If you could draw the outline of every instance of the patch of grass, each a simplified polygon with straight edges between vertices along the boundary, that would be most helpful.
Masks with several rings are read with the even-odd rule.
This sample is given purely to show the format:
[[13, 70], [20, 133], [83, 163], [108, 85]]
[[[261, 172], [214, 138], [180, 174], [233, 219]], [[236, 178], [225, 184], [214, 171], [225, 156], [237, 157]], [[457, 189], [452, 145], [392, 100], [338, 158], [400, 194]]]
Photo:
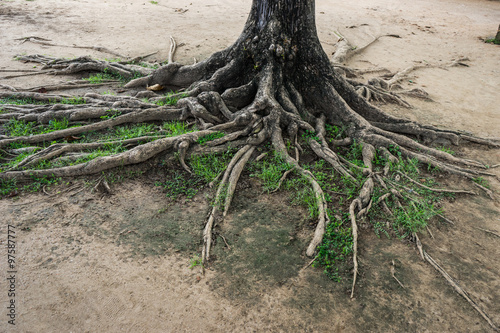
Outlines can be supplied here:
[[109, 145], [103, 148], [91, 151], [88, 155], [83, 156], [73, 160], [62, 158], [56, 160], [50, 161], [43, 161], [32, 168], [40, 169], [55, 168], [68, 166], [80, 164], [88, 162], [96, 158], [104, 156], [108, 156], [116, 154], [127, 150], [120, 144], [115, 145]]
[[316, 134], [317, 133], [307, 130], [302, 134], [302, 138], [307, 142], [312, 139], [313, 140], [317, 140], [315, 141], [320, 142], [319, 136], [318, 138]]
[[363, 147], [361, 143], [359, 143], [354, 140], [354, 141], [347, 151], [344, 157], [352, 163], [360, 167], [365, 167], [364, 162], [363, 164], [362, 151]]
[[[352, 201], [357, 197], [366, 178], [358, 167], [350, 167], [349, 170], [355, 179], [340, 174], [336, 171], [324, 160], [317, 161], [315, 156], [309, 162], [300, 164], [303, 168], [310, 171], [323, 190], [331, 221], [327, 228], [322, 244], [318, 248], [318, 256], [314, 265], [323, 267], [326, 275], [331, 279], [339, 281], [342, 275], [348, 268], [346, 261], [352, 254], [352, 236], [350, 228], [350, 218], [347, 212]], [[400, 171], [413, 179], [431, 187], [436, 184], [433, 180], [422, 175], [418, 161], [414, 159], [403, 160], [398, 147], [390, 147], [389, 150], [401, 161], [389, 164], [391, 173], [386, 181], [405, 195], [406, 199], [400, 201], [404, 208], [399, 208], [393, 198], [387, 198], [386, 202], [394, 215], [388, 217], [379, 205], [373, 205], [367, 218], [377, 235], [385, 234], [389, 238], [392, 234], [399, 238], [404, 238], [425, 229], [430, 219], [437, 214], [442, 213], [439, 207], [439, 201], [449, 194], [438, 194], [422, 188], [399, 176], [395, 171]], [[295, 172], [288, 176], [282, 187], [290, 192], [291, 204], [303, 206], [308, 209], [310, 221], [314, 221], [318, 216], [318, 209], [315, 195], [308, 181]], [[274, 189], [285, 171], [289, 169], [285, 162], [277, 156], [271, 154], [262, 160], [251, 164], [252, 175], [259, 178], [263, 187], [266, 191]], [[355, 141], [351, 146], [338, 148], [338, 153], [355, 165], [365, 167], [362, 158], [362, 145]], [[342, 137], [342, 128], [330, 126], [327, 130], [327, 138], [338, 139]], [[374, 159], [374, 172], [381, 172], [387, 161], [377, 153]], [[372, 198], [374, 202], [388, 191], [377, 186]], [[314, 139], [313, 133], [309, 133], [305, 138]]]
[[199, 266], [203, 266], [201, 256], [200, 258], [197, 254], [190, 259], [190, 264], [189, 268], [192, 269], [195, 267]]
[[124, 60], [120, 58], [104, 58], [105, 61], [110, 62], [121, 62]]
[[490, 39], [485, 39], [485, 41], [483, 42], [497, 45], [500, 45], [500, 40], [499, 40], [495, 38], [488, 38]]
[[480, 176], [475, 178], [474, 177], [473, 181], [478, 184], [484, 187], [489, 189], [490, 187], [490, 186], [487, 180]]
[[[174, 91], [168, 92], [170, 93], [165, 94], [163, 98], [154, 102], [155, 104], [159, 106], [163, 106], [167, 105], [169, 106], [176, 105], [179, 100], [183, 98], [188, 96], [189, 95], [185, 93], [181, 93]], [[147, 98], [143, 100], [147, 103], [149, 103], [149, 98], [148, 100]]]
[[150, 1], [151, 4], [157, 5], [158, 3], [158, 1]]
[[31, 180], [31, 182], [23, 187], [23, 191], [32, 192], [37, 192], [41, 190], [44, 186], [48, 187], [57, 185], [61, 182], [61, 178], [51, 177], [45, 177], [47, 176], [42, 177], [30, 176]]
[[277, 188], [280, 180], [284, 173], [292, 168], [292, 166], [288, 164], [282, 156], [281, 156], [274, 151], [272, 153], [267, 155], [264, 159], [258, 162], [252, 162], [250, 168], [252, 172], [251, 177], [256, 177], [261, 180], [262, 185], [264, 190], [269, 193]]
[[33, 152], [25, 152], [15, 156], [13, 159], [9, 160], [6, 161], [0, 164], [0, 172], [3, 172], [8, 170], [9, 169], [14, 167], [19, 163], [29, 156], [30, 156], [36, 153], [36, 151], [31, 151]]
[[223, 172], [231, 159], [234, 153], [230, 150], [224, 153], [219, 155], [215, 154], [197, 155], [192, 155], [189, 160], [188, 163], [192, 170], [195, 175], [203, 179], [207, 183], [211, 182], [222, 172]]
[[342, 138], [345, 137], [345, 129], [344, 127], [334, 126], [329, 124], [325, 124], [325, 138], [330, 142], [334, 141], [332, 140], [337, 140]]
[[161, 65], [157, 63], [141, 62], [137, 63], [135, 63], [135, 64], [145, 68], [156, 69], [160, 68]]
[[195, 176], [191, 176], [185, 172], [171, 171], [164, 182], [156, 182], [155, 186], [161, 186], [166, 194], [166, 196], [175, 200], [182, 196], [183, 196], [187, 199], [191, 199], [196, 195], [203, 184], [202, 179]]
[[118, 110], [114, 109], [108, 109], [110, 110], [106, 110], [106, 115], [101, 116], [100, 119], [106, 120], [113, 119], [123, 114], [122, 113], [122, 112]]
[[150, 132], [154, 132], [155, 126], [154, 124], [146, 124], [139, 124], [120, 126], [116, 127], [114, 131], [114, 136], [124, 140], [127, 139], [139, 137], [148, 135], [153, 134]]
[[59, 102], [57, 103], [64, 104], [68, 104], [75, 105], [82, 104], [86, 104], [85, 99], [82, 97], [72, 97], [70, 98], [64, 98]]
[[222, 138], [225, 134], [217, 131], [217, 132], [212, 133], [198, 138], [197, 143], [201, 145], [205, 145], [207, 142], [215, 140], [219, 138]]
[[26, 136], [34, 134], [35, 130], [36, 124], [35, 122], [27, 122], [20, 120], [15, 119], [11, 118], [4, 126], [4, 127], [7, 132], [9, 136]]
[[0, 196], [5, 196], [10, 194], [18, 190], [17, 183], [16, 179], [0, 179]]
[[342, 267], [353, 252], [353, 239], [351, 229], [344, 226], [349, 225], [348, 214], [343, 214], [344, 221], [333, 218], [326, 228], [322, 243], [318, 247], [318, 252], [316, 260], [313, 264], [313, 268], [320, 266], [324, 269], [324, 273], [331, 279], [338, 282], [342, 279], [338, 273], [342, 272]]
[[58, 102], [55, 100], [49, 100], [48, 102], [40, 101], [30, 98], [4, 97], [6, 98], [0, 98], [0, 104], [26, 105], [30, 104], [35, 105], [58, 104], [84, 104], [86, 103], [83, 97], [78, 97], [64, 98]]
[[50, 121], [48, 125], [39, 125], [35, 122], [27, 122], [23, 120], [19, 120], [12, 118], [4, 126], [5, 129], [10, 136], [25, 136], [41, 134], [47, 133], [72, 127], [78, 127], [78, 125], [69, 126], [69, 121], [65, 118], [60, 120], [54, 119]]
[[197, 131], [196, 127], [189, 129], [187, 124], [185, 122], [177, 121], [170, 121], [172, 122], [167, 122], [163, 123], [162, 128], [167, 131], [168, 131], [168, 135], [166, 136], [172, 137], [192, 132]]
[[85, 80], [92, 84], [100, 84], [109, 81], [120, 81], [121, 84], [124, 84], [132, 80], [137, 78], [142, 77], [142, 74], [138, 72], [134, 72], [134, 73], [133, 77], [125, 77], [111, 72], [106, 68], [103, 72], [97, 73], [92, 74], [87, 78], [82, 79]]
[[395, 206], [391, 207], [394, 215], [394, 219], [392, 225], [394, 231], [398, 237], [403, 238], [407, 237], [413, 234], [413, 233], [422, 231], [427, 225], [429, 219], [437, 213], [440, 213], [439, 209], [436, 209], [433, 204], [430, 204], [423, 200], [416, 202], [410, 201], [403, 207], [399, 207]]
[[0, 98], [0, 104], [4, 104], [23, 105], [32, 104], [36, 105], [40, 105], [47, 104], [47, 103], [35, 100], [31, 98], [23, 98], [7, 97], [3, 97], [5, 98]]
[[99, 84], [103, 83], [107, 81], [114, 81], [118, 79], [119, 79], [119, 77], [115, 75], [113, 75], [109, 73], [96, 73], [91, 75], [87, 78], [83, 78], [83, 80], [87, 81], [92, 84]]
[[437, 149], [447, 153], [451, 155], [455, 155], [455, 152], [449, 148], [444, 146], [439, 147], [435, 148]]
[[44, 187], [50, 188], [50, 186], [54, 186], [59, 184], [62, 178], [48, 177], [37, 177], [33, 175], [30, 175], [31, 181], [24, 185], [20, 185], [15, 179], [5, 180], [0, 178], [0, 195], [3, 196], [8, 195], [16, 191], [31, 192], [38, 192]]

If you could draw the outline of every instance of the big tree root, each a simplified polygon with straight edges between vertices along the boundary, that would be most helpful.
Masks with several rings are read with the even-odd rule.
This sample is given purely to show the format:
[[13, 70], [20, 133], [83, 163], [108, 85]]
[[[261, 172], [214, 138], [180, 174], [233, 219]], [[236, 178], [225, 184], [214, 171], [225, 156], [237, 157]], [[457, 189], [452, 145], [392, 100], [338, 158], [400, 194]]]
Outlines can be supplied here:
[[[362, 146], [364, 180], [360, 192], [350, 205], [350, 214], [354, 243], [354, 278], [352, 292], [353, 297], [358, 267], [357, 259], [358, 243], [357, 220], [364, 217], [373, 205], [379, 204], [391, 214], [384, 200], [390, 196], [397, 200], [404, 196], [386, 178], [389, 168], [382, 174], [374, 172], [372, 165], [377, 151], [389, 162], [399, 160], [388, 151], [396, 146], [403, 158], [413, 159], [448, 173], [473, 179], [481, 175], [493, 176], [482, 163], [454, 156], [429, 146], [437, 139], [456, 145], [471, 142], [499, 148], [498, 141], [477, 138], [457, 131], [444, 130], [394, 117], [374, 106], [356, 92], [356, 88], [335, 71], [321, 47], [308, 15], [303, 15], [291, 26], [284, 26], [282, 17], [269, 11], [264, 17], [259, 13], [258, 2], [254, 2], [249, 19], [241, 36], [233, 45], [194, 65], [168, 64], [146, 76], [131, 81], [124, 88], [142, 89], [136, 97], [102, 96], [94, 94], [85, 95], [86, 104], [77, 106], [65, 105], [42, 106], [38, 105], [21, 106], [11, 105], [2, 106], [8, 113], [0, 115], [1, 120], [22, 119], [45, 124], [51, 119], [66, 118], [71, 123], [84, 120], [92, 122], [87, 125], [44, 134], [21, 137], [6, 137], [0, 140], [0, 149], [7, 150], [10, 144], [20, 142], [35, 145], [127, 123], [173, 120], [195, 120], [199, 131], [139, 144], [129, 150], [115, 155], [97, 158], [87, 163], [52, 169], [23, 169], [43, 160], [48, 160], [104, 143], [78, 144], [58, 143], [42, 150], [20, 162], [15, 169], [0, 173], [0, 179], [28, 179], [34, 176], [68, 177], [95, 174], [111, 168], [143, 162], [162, 152], [177, 151], [182, 167], [190, 171], [184, 160], [188, 155], [224, 151], [230, 146], [238, 150], [229, 164], [218, 186], [214, 205], [203, 233], [203, 264], [209, 265], [212, 239], [212, 229], [228, 212], [240, 174], [248, 160], [252, 158], [256, 146], [268, 143], [294, 170], [308, 181], [314, 192], [318, 210], [318, 224], [305, 254], [312, 257], [323, 238], [326, 226], [330, 222], [324, 193], [314, 175], [299, 164], [299, 154], [303, 150], [297, 143], [297, 135], [304, 133], [313, 133], [314, 138], [308, 141], [311, 150], [318, 158], [323, 159], [340, 175], [356, 181], [349, 170], [354, 166], [333, 151], [336, 146], [347, 145], [355, 141]], [[126, 65], [94, 62], [87, 58], [52, 63], [43, 58], [54, 74], [70, 74], [82, 68], [95, 71], [112, 70], [121, 75], [130, 77], [134, 69]], [[176, 107], [160, 107], [152, 103], [166, 98], [151, 91], [144, 91], [148, 86], [157, 90], [166, 87], [186, 88]], [[0, 97], [29, 97], [38, 100], [60, 101], [68, 96], [15, 92], [0, 94]], [[348, 138], [327, 143], [325, 136], [327, 125], [346, 126]], [[222, 131], [226, 135], [203, 146], [197, 142], [200, 137]], [[375, 187], [383, 187], [388, 193], [374, 203], [373, 196]], [[100, 119], [111, 107], [121, 114], [113, 119]], [[299, 2], [302, 11], [311, 12], [310, 2]], [[295, 157], [290, 154], [286, 140], [292, 144]], [[26, 57], [25, 60], [41, 61], [36, 57]], [[146, 95], [150, 98], [148, 102], [139, 99]]]

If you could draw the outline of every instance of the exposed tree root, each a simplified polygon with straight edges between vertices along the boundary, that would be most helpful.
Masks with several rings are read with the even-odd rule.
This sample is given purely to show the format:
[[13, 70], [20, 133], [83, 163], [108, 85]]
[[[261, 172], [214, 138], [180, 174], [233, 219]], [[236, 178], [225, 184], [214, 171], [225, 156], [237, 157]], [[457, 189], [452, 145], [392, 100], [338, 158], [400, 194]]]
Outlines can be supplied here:
[[[353, 241], [353, 283], [351, 293], [353, 298], [358, 272], [358, 221], [366, 217], [372, 207], [379, 205], [390, 215], [386, 200], [392, 198], [401, 209], [404, 190], [388, 178], [392, 165], [400, 162], [399, 158], [412, 159], [445, 172], [472, 179], [480, 175], [492, 176], [480, 162], [457, 157], [429, 146], [436, 140], [449, 142], [455, 146], [467, 141], [498, 148], [498, 142], [420, 124], [392, 116], [367, 102], [369, 98], [409, 105], [390, 89], [414, 70], [428, 65], [413, 66], [368, 86], [349, 81], [337, 74], [316, 40], [310, 40], [304, 36], [292, 41], [280, 31], [279, 26], [271, 24], [264, 33], [254, 37], [252, 29], [246, 30], [232, 46], [192, 65], [182, 65], [173, 61], [175, 42], [172, 37], [168, 64], [156, 70], [130, 64], [100, 61], [84, 57], [71, 60], [59, 59], [39, 55], [19, 57], [24, 60], [43, 64], [43, 74], [64, 75], [92, 71], [113, 73], [132, 80], [124, 88], [150, 89], [138, 93], [135, 97], [86, 94], [82, 105], [59, 104], [72, 96], [22, 91], [0, 92], [0, 98], [32, 99], [48, 105], [1, 105], [5, 111], [0, 117], [0, 122], [27, 121], [43, 126], [51, 121], [65, 119], [71, 125], [86, 120], [86, 125], [34, 135], [10, 136], [0, 138], [0, 148], [7, 153], [2, 159], [11, 159], [18, 144], [28, 145], [29, 149], [43, 148], [22, 160], [9, 170], [0, 173], [0, 179], [25, 180], [39, 176], [66, 177], [94, 174], [116, 167], [141, 163], [163, 152], [178, 153], [178, 160], [184, 170], [192, 172], [185, 160], [192, 154], [221, 153], [231, 147], [237, 150], [218, 184], [213, 205], [203, 232], [202, 260], [204, 268], [209, 264], [214, 228], [228, 213], [240, 175], [258, 146], [267, 144], [292, 168], [283, 174], [278, 189], [292, 169], [312, 187], [319, 217], [313, 236], [305, 252], [307, 256], [314, 257], [330, 220], [327, 201], [319, 181], [299, 160], [300, 154], [311, 154], [328, 163], [341, 177], [359, 185], [361, 189], [349, 207]], [[162, 121], [188, 121], [195, 123], [199, 130], [171, 137], [151, 137], [88, 143], [69, 143], [83, 133], [105, 130], [119, 125]], [[87, 150], [107, 146], [111, 144], [131, 145], [129, 150], [113, 155], [99, 157], [88, 162], [59, 168], [33, 169], [39, 162], [85, 154]], [[353, 144], [362, 145], [362, 166], [354, 164], [333, 150]], [[412, 180], [402, 173], [403, 178], [433, 192], [476, 194], [472, 191], [433, 189]], [[326, 132], [333, 126], [345, 129], [345, 136], [328, 141]], [[172, 96], [157, 95], [160, 90], [171, 87], [184, 90]], [[383, 171], [374, 170], [374, 161], [380, 156], [387, 162]], [[176, 106], [159, 106], [155, 103], [178, 99]], [[199, 140], [223, 132], [223, 136], [201, 144]], [[386, 192], [374, 201], [374, 189], [379, 186]], [[431, 262], [415, 234], [422, 258]], [[299, 144], [298, 137], [306, 138], [304, 149]], [[353, 177], [360, 170], [365, 179], [360, 180]], [[68, 143], [52, 143], [67, 138]], [[110, 108], [116, 113], [109, 118]], [[312, 46], [298, 49], [301, 44]]]
[[28, 56], [17, 56], [18, 60], [26, 62], [33, 62], [42, 64], [41, 72], [37, 73], [30, 73], [24, 75], [36, 74], [67, 75], [83, 72], [100, 72], [112, 74], [130, 79], [137, 75], [148, 75], [152, 73], [153, 69], [131, 64], [124, 64], [117, 62], [112, 62], [97, 60], [95, 60], [89, 57], [81, 57], [69, 60], [62, 58], [61, 59], [49, 57], [41, 55], [30, 55]]
[[89, 49], [113, 55], [122, 58], [127, 58], [127, 57], [103, 47], [97, 46], [87, 46], [67, 45], [63, 45], [51, 43], [49, 43], [51, 40], [34, 36], [28, 36], [30, 37], [25, 37], [17, 39], [18, 40], [23, 40], [23, 43], [28, 42], [30, 42], [46, 46], [52, 46], [61, 47], [74, 48]]
[[412, 179], [403, 173], [398, 171], [398, 175], [399, 174], [409, 181], [421, 187], [433, 192], [442, 193], [460, 193], [464, 194], [477, 195], [477, 193], [471, 191], [463, 190], [458, 190], [440, 189], [436, 189], [428, 187]]
[[357, 278], [358, 270], [357, 252], [358, 248], [357, 244], [358, 236], [358, 229], [356, 221], [356, 215], [355, 210], [360, 204], [360, 200], [356, 198], [351, 204], [349, 211], [350, 216], [351, 220], [352, 233], [353, 237], [353, 262], [354, 266], [353, 271], [353, 281], [351, 293], [351, 298], [355, 297], [354, 296], [354, 290]]
[[336, 50], [332, 56], [331, 61], [334, 65], [337, 64], [341, 64], [346, 62], [353, 56], [361, 53], [374, 43], [378, 41], [380, 38], [385, 37], [402, 38], [398, 35], [392, 34], [381, 35], [377, 37], [374, 37], [372, 41], [361, 47], [357, 47], [352, 45], [346, 38], [337, 31], [336, 33], [339, 37], [339, 40], [336, 45]]
[[499, 329], [496, 325], [482, 309], [478, 306], [476, 302], [474, 302], [465, 290], [445, 271], [426, 251], [423, 251], [423, 256], [425, 261], [426, 261], [440, 273], [456, 291], [459, 294], [482, 316], [495, 331], [498, 331]]
[[173, 59], [176, 49], [177, 45], [174, 38], [171, 35], [170, 37], [170, 46], [168, 60], [168, 64], [173, 63]]
[[[222, 202], [227, 195], [228, 186], [233, 186], [230, 181], [235, 185], [243, 167], [253, 151], [254, 147], [246, 145], [235, 154], [227, 167], [222, 180], [219, 185], [216, 193], [212, 210], [210, 214], [203, 233], [202, 261], [204, 266], [207, 264], [209, 259], [212, 241], [212, 231], [217, 215], [222, 207]], [[236, 170], [236, 173], [232, 178], [233, 170], [239, 163], [241, 158], [243, 161], [243, 165]]]

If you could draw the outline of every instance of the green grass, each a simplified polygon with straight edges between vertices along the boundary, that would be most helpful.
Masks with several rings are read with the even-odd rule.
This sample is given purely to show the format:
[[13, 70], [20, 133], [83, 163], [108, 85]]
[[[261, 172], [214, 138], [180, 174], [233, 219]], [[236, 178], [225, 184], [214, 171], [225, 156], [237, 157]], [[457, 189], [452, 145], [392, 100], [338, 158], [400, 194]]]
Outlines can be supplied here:
[[203, 266], [201, 256], [200, 258], [197, 254], [190, 259], [190, 264], [189, 268], [192, 269], [195, 267], [199, 266]]
[[25, 136], [43, 134], [72, 127], [78, 127], [78, 125], [69, 126], [69, 122], [65, 117], [61, 120], [54, 119], [50, 121], [48, 125], [39, 125], [35, 122], [27, 122], [23, 120], [12, 119], [4, 125], [4, 129], [7, 131], [8, 135], [13, 137], [20, 136]]
[[124, 140], [127, 139], [139, 137], [154, 134], [155, 128], [155, 124], [135, 124], [133, 125], [129, 125], [119, 126], [114, 129], [114, 136]]
[[[95, 132], [95, 131], [80, 134], [78, 140], [71, 141], [67, 143], [80, 143], [102, 141], [117, 141], [130, 139], [140, 137], [153, 137], [150, 139], [144, 139], [145, 142], [159, 138], [176, 136], [190, 132], [195, 131], [197, 127], [188, 127], [186, 123], [178, 121], [166, 122], [160, 126], [153, 124], [130, 124], [116, 127], [108, 130]], [[7, 134], [14, 137], [19, 136], [27, 136], [48, 133], [53, 131], [65, 129], [70, 127], [66, 119], [50, 121], [48, 125], [39, 125], [34, 122], [28, 122], [12, 119], [4, 125]], [[101, 156], [107, 156], [122, 152], [126, 150], [121, 144], [117, 143], [89, 151], [83, 151], [88, 154], [72, 161], [68, 158], [62, 158], [49, 161], [43, 161], [31, 167], [37, 169], [43, 169], [60, 167], [74, 165], [87, 162]], [[3, 158], [0, 154], [0, 173], [14, 167], [27, 157], [36, 152], [26, 152], [15, 156], [6, 155]], [[119, 111], [109, 109], [105, 119], [111, 119], [120, 115]], [[10, 149], [22, 148], [32, 146], [20, 142], [9, 145]], [[59, 142], [64, 142], [64, 140], [57, 140], [52, 142], [40, 143], [38, 146], [42, 149]], [[161, 127], [163, 131], [159, 136]]]
[[110, 72], [107, 68], [102, 72], [92, 74], [87, 78], [82, 79], [87, 81], [91, 84], [99, 84], [104, 83], [108, 81], [120, 81], [122, 85], [132, 80], [143, 76], [138, 72], [134, 72], [134, 73], [133, 77], [124, 77], [118, 74]]
[[189, 128], [188, 129], [188, 125], [184, 122], [178, 121], [170, 121], [172, 122], [167, 122], [163, 123], [162, 128], [168, 132], [167, 136], [171, 137], [180, 135], [192, 132], [197, 131], [197, 127]]
[[0, 98], [0, 104], [4, 104], [23, 105], [31, 104], [38, 105], [48, 104], [46, 103], [29, 98], [21, 98], [7, 97], [5, 98]]
[[452, 155], [455, 155], [455, 152], [449, 148], [447, 147], [442, 146], [440, 147], [435, 148], [437, 149]]
[[[351, 221], [348, 213], [351, 202], [357, 197], [366, 178], [359, 168], [351, 167], [350, 171], [355, 179], [338, 174], [326, 161], [319, 160], [306, 148], [305, 155], [310, 154], [315, 157], [308, 163], [301, 162], [301, 166], [312, 173], [323, 190], [331, 222], [328, 226], [322, 242], [319, 246], [315, 265], [322, 267], [326, 275], [338, 282], [349, 267], [346, 262], [352, 255]], [[383, 235], [402, 239], [425, 229], [431, 218], [442, 213], [439, 202], [449, 194], [438, 194], [420, 187], [397, 175], [397, 171], [401, 172], [429, 187], [437, 185], [433, 179], [423, 175], [422, 165], [416, 160], [403, 159], [398, 147], [388, 147], [392, 154], [399, 158], [400, 162], [390, 164], [390, 172], [387, 182], [409, 198], [400, 201], [404, 208], [399, 208], [392, 197], [385, 200], [394, 215], [389, 217], [378, 205], [373, 205], [366, 219], [372, 226], [374, 231], [379, 237]], [[308, 181], [296, 172], [291, 172], [280, 188], [289, 193], [291, 205], [299, 205], [309, 210], [309, 219], [314, 222], [318, 217], [318, 209], [315, 195]], [[258, 162], [251, 163], [250, 167], [251, 175], [259, 179], [264, 190], [268, 192], [275, 189], [284, 172], [290, 168], [282, 159], [271, 152], [268, 156]], [[336, 152], [357, 166], [364, 167], [361, 143], [354, 142], [351, 146], [337, 148]], [[325, 138], [329, 140], [337, 140], [343, 137], [344, 130], [340, 127], [328, 126]], [[374, 159], [374, 171], [381, 173], [387, 161], [377, 153]], [[374, 202], [388, 191], [377, 185], [373, 197]], [[300, 138], [305, 141], [317, 138], [311, 131]]]
[[302, 134], [302, 138], [307, 142], [312, 139], [313, 140], [317, 140], [315, 141], [320, 142], [320, 138], [315, 134], [317, 133], [307, 130]]
[[228, 151], [224, 153], [219, 155], [215, 154], [197, 155], [192, 155], [188, 161], [190, 167], [195, 175], [203, 179], [207, 183], [211, 182], [224, 170], [231, 159], [233, 155], [233, 151]]
[[30, 98], [23, 98], [9, 97], [4, 98], [0, 98], [0, 105], [4, 104], [21, 105], [26, 105], [30, 104], [35, 105], [60, 104], [74, 104], [72, 105], [81, 104], [85, 104], [85, 101], [83, 97], [78, 97], [64, 98], [58, 102], [54, 100], [49, 100], [48, 102], [40, 101]]
[[268, 154], [265, 158], [258, 162], [252, 162], [250, 169], [252, 172], [251, 176], [260, 179], [264, 191], [268, 192], [274, 191], [278, 187], [279, 181], [283, 175], [283, 173], [291, 169], [293, 167], [287, 163], [280, 155], [273, 151], [272, 154]]
[[122, 115], [122, 112], [115, 109], [108, 109], [110, 110], [106, 110], [106, 115], [101, 116], [100, 119], [104, 120], [108, 120], [113, 119], [117, 117]]
[[9, 169], [14, 167], [23, 160], [29, 156], [30, 156], [37, 152], [24, 152], [14, 157], [16, 158], [9, 160], [8, 160], [5, 162], [0, 164], [0, 172], [3, 172]]
[[225, 134], [221, 132], [215, 132], [198, 138], [197, 143], [201, 145], [205, 145], [207, 142], [215, 140], [219, 138], [222, 138]]
[[10, 194], [18, 190], [17, 183], [16, 179], [0, 179], [0, 196], [5, 196]]
[[21, 185], [17, 183], [16, 179], [6, 180], [0, 179], [0, 196], [3, 196], [15, 194], [19, 194], [19, 192], [36, 192], [40, 191], [44, 187], [50, 189], [50, 186], [54, 186], [59, 184], [62, 178], [48, 177], [42, 177], [30, 176], [31, 180], [28, 184]]
[[82, 79], [92, 84], [99, 84], [103, 83], [107, 81], [113, 81], [119, 79], [119, 77], [115, 75], [113, 75], [109, 73], [96, 73], [91, 75], [87, 78]]
[[325, 124], [325, 137], [330, 143], [334, 140], [342, 139], [345, 135], [345, 128], [342, 127]]
[[[163, 96], [163, 98], [156, 101], [154, 103], [159, 106], [166, 106], [164, 105], [172, 106], [177, 104], [177, 103], [180, 99], [188, 96], [188, 94], [184, 93], [180, 93], [176, 91], [172, 91], [167, 93]], [[146, 103], [150, 103], [150, 101], [147, 97], [142, 100]], [[153, 68], [157, 68], [153, 65], [147, 65]]]
[[351, 228], [345, 227], [345, 225], [349, 225], [347, 213], [344, 216], [345, 221], [335, 219], [331, 215], [331, 221], [327, 226], [322, 242], [318, 247], [318, 251], [317, 258], [312, 267], [322, 267], [326, 275], [331, 279], [337, 282], [341, 280], [342, 266], [345, 265], [346, 260], [350, 258], [353, 250], [353, 239], [351, 231]]
[[494, 38], [488, 38], [490, 39], [486, 39], [485, 42], [485, 43], [489, 43], [493, 44], [500, 45], [500, 40], [498, 40]]
[[473, 179], [474, 182], [484, 187], [489, 189], [490, 187], [490, 186], [487, 180], [480, 176], [481, 177], [477, 177]]
[[82, 97], [72, 97], [70, 98], [64, 98], [59, 102], [57, 103], [62, 104], [70, 104], [75, 105], [82, 104], [86, 104], [85, 99]]
[[156, 182], [156, 186], [162, 187], [168, 198], [177, 199], [181, 196], [185, 197], [187, 199], [191, 199], [196, 195], [203, 184], [202, 178], [194, 176], [194, 177], [191, 176], [186, 172], [174, 171], [170, 171], [166, 181], [162, 182]]

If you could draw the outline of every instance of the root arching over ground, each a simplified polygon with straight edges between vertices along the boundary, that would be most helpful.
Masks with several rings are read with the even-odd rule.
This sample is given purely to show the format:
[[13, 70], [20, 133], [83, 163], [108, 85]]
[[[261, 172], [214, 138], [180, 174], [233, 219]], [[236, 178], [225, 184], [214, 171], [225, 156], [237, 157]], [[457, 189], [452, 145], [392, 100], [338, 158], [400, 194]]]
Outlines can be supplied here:
[[[36, 152], [0, 174], [2, 180], [16, 179], [20, 180], [43, 176], [68, 177], [96, 174], [112, 168], [144, 162], [163, 152], [177, 152], [181, 167], [191, 172], [185, 161], [188, 155], [225, 151], [230, 147], [237, 150], [220, 178], [211, 211], [204, 231], [202, 259], [205, 266], [209, 264], [213, 228], [228, 213], [238, 180], [247, 162], [256, 157], [256, 147], [268, 145], [309, 183], [314, 193], [318, 212], [318, 221], [306, 254], [313, 258], [322, 240], [327, 226], [334, 217], [329, 215], [324, 191], [312, 173], [300, 164], [300, 154], [305, 149], [298, 144], [298, 137], [305, 134], [310, 137], [307, 148], [330, 165], [340, 176], [360, 183], [360, 191], [350, 204], [349, 212], [353, 239], [354, 278], [351, 297], [354, 296], [358, 270], [357, 253], [358, 223], [376, 204], [391, 213], [384, 201], [391, 198], [397, 202], [406, 195], [386, 179], [390, 164], [403, 159], [410, 159], [448, 173], [472, 179], [490, 175], [482, 163], [454, 156], [431, 146], [434, 141], [445, 142], [454, 145], [471, 142], [498, 148], [500, 143], [455, 131], [445, 130], [390, 116], [366, 100], [376, 92], [392, 101], [403, 103], [401, 98], [385, 90], [387, 82], [368, 88], [338, 74], [339, 65], [332, 65], [321, 47], [315, 31], [313, 2], [294, 3], [289, 10], [292, 19], [282, 17], [274, 7], [259, 8], [264, 2], [255, 1], [243, 32], [234, 44], [198, 63], [187, 65], [171, 62], [155, 70], [127, 63], [113, 63], [98, 61], [85, 57], [72, 60], [61, 60], [39, 56], [23, 57], [24, 61], [34, 61], [44, 64], [44, 73], [56, 75], [90, 71], [106, 72], [132, 79], [124, 86], [136, 96], [113, 96], [88, 93], [82, 98], [85, 103], [77, 105], [59, 103], [73, 97], [33, 91], [23, 91], [9, 86], [9, 92], [0, 92], [0, 98], [22, 98], [53, 103], [45, 105], [3, 105], [0, 121], [6, 123], [13, 119], [46, 124], [54, 120], [64, 120], [81, 126], [32, 135], [1, 136], [0, 147], [5, 156], [14, 155], [12, 148], [17, 142], [37, 148]], [[80, 134], [132, 123], [171, 121], [175, 120], [195, 122], [198, 130], [175, 136], [142, 137], [119, 141], [72, 143]], [[87, 162], [63, 167], [45, 169], [31, 168], [39, 163], [110, 145], [118, 143], [130, 148], [112, 155], [99, 157]], [[353, 166], [362, 170], [364, 180], [356, 179], [350, 171], [353, 165], [335, 152], [336, 147], [349, 145], [354, 142], [362, 146], [363, 166]], [[345, 127], [346, 138], [331, 141], [325, 138], [328, 126]], [[372, 167], [377, 155], [388, 162], [383, 172], [378, 172]], [[176, 95], [167, 97], [153, 92], [165, 89], [184, 90]], [[219, 133], [225, 135], [202, 145], [199, 139]], [[374, 190], [381, 189], [386, 193], [374, 203]], [[160, 105], [169, 98], [178, 99], [175, 105]], [[478, 184], [489, 196], [493, 195], [489, 190]], [[397, 82], [398, 76], [394, 75], [389, 84]], [[421, 252], [424, 259], [430, 258], [426, 252]], [[419, 243], [416, 233], [413, 240]], [[109, 118], [109, 110], [115, 114]], [[393, 154], [395, 148], [400, 156]], [[489, 321], [485, 313], [480, 314]]]

